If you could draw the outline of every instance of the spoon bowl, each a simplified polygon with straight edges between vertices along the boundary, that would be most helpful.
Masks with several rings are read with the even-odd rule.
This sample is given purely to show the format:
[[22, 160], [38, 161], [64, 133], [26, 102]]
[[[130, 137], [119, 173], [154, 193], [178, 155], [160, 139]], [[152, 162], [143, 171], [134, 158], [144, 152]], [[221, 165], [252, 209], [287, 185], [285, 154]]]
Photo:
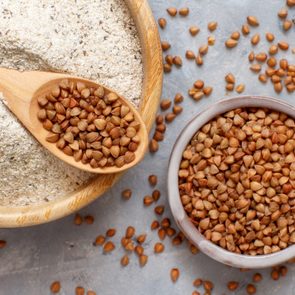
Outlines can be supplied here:
[[[44, 72], [35, 71], [23, 72], [8, 69], [0, 68], [0, 93], [2, 93], [4, 103], [9, 109], [19, 120], [32, 135], [38, 140], [41, 145], [47, 149], [54, 155], [65, 162], [77, 168], [91, 173], [104, 174], [116, 173], [121, 172], [130, 168], [137, 164], [144, 156], [148, 143], [148, 135], [146, 127], [140, 115], [132, 104], [126, 99], [119, 95], [111, 89], [89, 80], [64, 74]], [[136, 151], [134, 152], [135, 158], [132, 162], [126, 163], [121, 167], [113, 166], [109, 166], [101, 168], [92, 168], [89, 164], [85, 164], [75, 161], [74, 157], [67, 155], [57, 148], [55, 144], [50, 143], [45, 139], [49, 132], [43, 126], [42, 122], [38, 119], [37, 114], [40, 108], [38, 102], [38, 97], [43, 97], [47, 94], [64, 79], [75, 82], [81, 82], [85, 84], [89, 87], [103, 87], [106, 94], [111, 92], [115, 93], [119, 96], [119, 100], [130, 109], [133, 114], [136, 121], [140, 124], [140, 128], [137, 134], [140, 138], [140, 142]]]

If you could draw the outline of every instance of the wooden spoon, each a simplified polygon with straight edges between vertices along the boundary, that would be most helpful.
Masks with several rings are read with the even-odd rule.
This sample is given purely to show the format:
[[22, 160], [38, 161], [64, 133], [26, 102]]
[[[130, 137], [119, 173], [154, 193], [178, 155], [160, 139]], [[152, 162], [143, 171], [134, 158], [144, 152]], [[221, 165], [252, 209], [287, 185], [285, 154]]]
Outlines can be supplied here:
[[[138, 133], [140, 140], [139, 146], [135, 152], [135, 160], [130, 163], [126, 164], [121, 167], [114, 166], [101, 168], [93, 168], [88, 164], [84, 164], [81, 162], [76, 162], [73, 157], [65, 154], [52, 143], [45, 141], [48, 131], [44, 129], [42, 124], [37, 117], [37, 113], [40, 108], [37, 101], [38, 97], [43, 96], [51, 92], [54, 86], [58, 85], [63, 79], [69, 79], [76, 82], [83, 82], [89, 87], [97, 87], [102, 86], [92, 81], [64, 74], [34, 71], [24, 72], [0, 68], [0, 91], [3, 95], [4, 101], [7, 106], [22, 123], [26, 128], [40, 143], [44, 147], [57, 157], [67, 163], [75, 167], [92, 173], [105, 174], [121, 172], [134, 166], [143, 158], [148, 144], [148, 135], [146, 127], [140, 115], [131, 103], [126, 99], [119, 95], [119, 99], [130, 108], [133, 113], [135, 118], [140, 124], [140, 129]], [[103, 86], [106, 93], [112, 92], [116, 92]]]

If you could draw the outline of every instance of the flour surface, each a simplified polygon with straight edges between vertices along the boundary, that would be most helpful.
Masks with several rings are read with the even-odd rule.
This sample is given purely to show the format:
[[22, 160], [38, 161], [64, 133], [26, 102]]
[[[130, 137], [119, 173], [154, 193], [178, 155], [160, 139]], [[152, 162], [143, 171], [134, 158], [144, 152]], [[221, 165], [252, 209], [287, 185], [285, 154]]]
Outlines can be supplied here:
[[[20, 0], [16, 1], [6, 0], [0, 0], [0, 66], [22, 70], [38, 70], [64, 72], [94, 80], [116, 90], [138, 106], [142, 87], [143, 71], [140, 45], [135, 26], [127, 8], [123, 0]], [[82, 172], [59, 161], [40, 146], [7, 109], [0, 98], [0, 206], [13, 206], [24, 205], [51, 200], [74, 191], [94, 176], [91, 174]]]

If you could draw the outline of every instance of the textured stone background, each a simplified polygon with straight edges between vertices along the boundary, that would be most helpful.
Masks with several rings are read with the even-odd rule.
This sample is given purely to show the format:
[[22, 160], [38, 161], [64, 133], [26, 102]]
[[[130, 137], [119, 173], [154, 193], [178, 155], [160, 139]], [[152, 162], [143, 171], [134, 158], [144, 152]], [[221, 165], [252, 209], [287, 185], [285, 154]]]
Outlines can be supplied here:
[[[73, 215], [52, 223], [30, 228], [0, 230], [0, 238], [8, 241], [7, 247], [0, 251], [0, 295], [38, 295], [49, 294], [50, 282], [60, 279], [62, 286], [61, 294], [74, 294], [74, 288], [78, 285], [95, 290], [98, 294], [109, 295], [122, 294], [135, 295], [191, 294], [193, 290], [192, 281], [198, 277], [212, 280], [215, 285], [213, 294], [230, 294], [226, 287], [226, 282], [233, 280], [241, 281], [239, 289], [231, 294], [241, 295], [245, 293], [245, 285], [250, 282], [254, 271], [243, 272], [220, 264], [202, 254], [194, 256], [190, 253], [186, 244], [172, 248], [170, 238], [165, 240], [166, 251], [156, 257], [153, 253], [153, 245], [158, 239], [156, 232], [150, 232], [150, 222], [156, 218], [152, 207], [144, 208], [142, 202], [143, 196], [151, 192], [147, 179], [150, 172], [159, 175], [158, 187], [163, 195], [158, 203], [167, 205], [164, 216], [170, 217], [166, 192], [166, 177], [169, 155], [175, 139], [185, 124], [202, 109], [215, 101], [227, 96], [224, 89], [224, 75], [230, 71], [236, 76], [237, 82], [246, 84], [245, 94], [271, 95], [294, 104], [294, 96], [283, 92], [279, 96], [274, 92], [271, 85], [261, 85], [254, 74], [250, 72], [247, 56], [251, 48], [249, 36], [240, 40], [239, 46], [230, 52], [224, 48], [224, 42], [231, 32], [240, 29], [247, 15], [254, 15], [258, 17], [261, 24], [259, 28], [253, 29], [251, 33], [260, 32], [262, 38], [255, 51], [266, 51], [267, 45], [264, 36], [265, 31], [274, 32], [278, 40], [288, 40], [294, 48], [294, 28], [286, 34], [282, 32], [281, 23], [277, 17], [277, 11], [284, 6], [285, 0], [185, 0], [149, 0], [156, 18], [163, 16], [168, 20], [167, 28], [160, 33], [162, 38], [172, 43], [170, 54], [184, 56], [186, 49], [197, 50], [200, 45], [205, 44], [208, 36], [207, 23], [211, 21], [218, 21], [218, 30], [212, 34], [216, 36], [216, 45], [210, 48], [202, 68], [198, 68], [193, 61], [184, 61], [184, 66], [180, 69], [174, 69], [172, 73], [165, 77], [163, 97], [173, 97], [177, 91], [185, 94], [194, 81], [199, 78], [215, 88], [213, 94], [197, 103], [186, 97], [184, 105], [184, 112], [169, 126], [165, 141], [161, 145], [160, 151], [154, 156], [147, 155], [144, 161], [137, 167], [124, 175], [120, 182], [105, 195], [86, 208], [80, 213], [95, 215], [94, 225], [83, 225], [79, 227], [73, 225]], [[138, 233], [147, 233], [146, 252], [149, 256], [148, 264], [143, 268], [139, 267], [137, 257], [133, 253], [130, 265], [125, 268], [121, 267], [119, 261], [124, 252], [120, 245], [120, 239], [128, 225], [134, 225]], [[270, 269], [261, 270], [263, 281], [257, 285], [257, 294], [279, 294], [290, 295], [295, 294], [295, 283], [292, 273], [295, 267], [290, 264], [288, 276], [276, 282], [270, 279]], [[91, 246], [96, 235], [104, 233], [109, 227], [115, 227], [119, 233], [113, 238], [118, 248], [111, 254], [103, 255], [101, 248]], [[190, 6], [190, 14], [187, 18], [177, 17], [173, 20], [167, 16], [166, 9], [168, 5], [177, 7]], [[121, 201], [120, 192], [127, 187], [133, 188], [133, 198], [127, 202]], [[169, 273], [172, 267], [179, 267], [181, 274], [176, 285], [171, 282]], [[194, 38], [189, 35], [188, 28], [195, 23], [201, 28], [200, 34]], [[294, 64], [295, 55], [289, 51], [283, 54]], [[289, 13], [290, 17], [295, 18], [295, 7]]]

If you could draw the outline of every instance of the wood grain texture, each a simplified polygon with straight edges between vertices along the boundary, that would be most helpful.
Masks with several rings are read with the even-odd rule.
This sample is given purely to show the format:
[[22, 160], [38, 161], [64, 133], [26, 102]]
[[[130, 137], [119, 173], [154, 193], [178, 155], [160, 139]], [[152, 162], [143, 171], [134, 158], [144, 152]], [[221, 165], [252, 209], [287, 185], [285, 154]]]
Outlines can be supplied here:
[[[162, 81], [163, 77], [162, 64], [162, 54], [158, 30], [147, 0], [125, 0], [135, 21], [141, 43], [143, 56], [144, 70], [144, 78], [140, 108], [139, 110], [148, 130], [150, 130], [154, 121], [159, 102], [162, 89]], [[52, 221], [70, 214], [78, 210], [87, 205], [99, 197], [105, 192], [119, 179], [121, 173], [108, 175], [100, 175], [74, 193], [66, 195], [51, 202], [38, 205], [32, 205], [24, 207], [0, 207], [0, 227], [4, 228], [13, 227], [21, 227], [35, 225]]]
[[117, 94], [122, 104], [129, 107], [136, 120], [141, 126], [137, 134], [141, 139], [135, 154], [135, 160], [120, 167], [113, 166], [93, 169], [89, 164], [84, 164], [80, 161], [76, 162], [73, 156], [69, 156], [64, 153], [53, 144], [46, 140], [48, 131], [44, 129], [43, 124], [38, 120], [37, 115], [40, 108], [38, 104], [38, 97], [44, 97], [50, 93], [54, 86], [58, 85], [62, 80], [67, 79], [76, 83], [81, 82], [90, 87], [97, 88], [101, 86], [104, 88], [104, 93], [107, 94], [111, 92], [116, 93], [114, 90], [89, 80], [63, 74], [38, 71], [30, 71], [20, 72], [15, 70], [0, 68], [0, 92], [2, 92], [5, 98], [5, 102], [7, 106], [32, 135], [38, 140], [41, 145], [46, 148], [54, 155], [64, 162], [77, 168], [88, 172], [100, 174], [110, 174], [122, 172], [133, 167], [143, 158], [147, 148], [148, 142], [148, 136], [146, 126], [136, 108], [126, 99], [119, 94]]

